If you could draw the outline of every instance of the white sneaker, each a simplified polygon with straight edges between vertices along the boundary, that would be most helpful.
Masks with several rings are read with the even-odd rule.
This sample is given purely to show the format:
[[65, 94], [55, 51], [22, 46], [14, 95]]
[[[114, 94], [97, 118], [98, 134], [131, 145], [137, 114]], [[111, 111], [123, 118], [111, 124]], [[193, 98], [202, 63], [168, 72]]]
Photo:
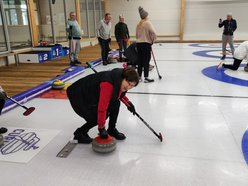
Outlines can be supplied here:
[[144, 83], [149, 83], [154, 82], [154, 79], [149, 79], [147, 76], [144, 81]]
[[223, 64], [224, 64], [222, 60], [218, 65], [216, 69], [218, 70], [222, 68]]

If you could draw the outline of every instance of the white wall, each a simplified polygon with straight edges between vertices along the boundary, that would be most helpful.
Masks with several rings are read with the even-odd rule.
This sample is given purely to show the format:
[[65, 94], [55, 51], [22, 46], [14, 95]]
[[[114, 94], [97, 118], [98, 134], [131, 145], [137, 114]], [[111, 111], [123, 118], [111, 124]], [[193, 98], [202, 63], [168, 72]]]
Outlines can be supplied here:
[[181, 0], [128, 0], [130, 1], [124, 0], [109, 0], [110, 6], [109, 4], [110, 11], [109, 11], [112, 15], [112, 24], [113, 26], [112, 33], [114, 36], [114, 27], [118, 20], [118, 15], [123, 14], [126, 19], [126, 23], [128, 24], [130, 35], [134, 36], [137, 23], [141, 20], [140, 19], [138, 9], [139, 6], [141, 6], [149, 13], [149, 17], [153, 24], [156, 30], [158, 35], [178, 35], [179, 33], [180, 18], [181, 6]]
[[246, 14], [248, 9], [248, 1], [240, 1], [236, 0], [230, 1], [231, 0], [221, 1], [217, 1], [209, 0], [204, 2], [200, 1], [188, 0], [185, 5], [185, 21], [184, 40], [220, 40], [222, 34], [223, 28], [218, 28], [218, 23], [220, 18], [225, 19], [228, 12], [233, 12], [233, 18], [236, 19], [238, 27], [235, 33], [235, 39], [242, 40], [248, 40], [248, 23]]
[[[235, 40], [248, 40], [248, 23], [246, 14], [248, 9], [248, 0], [185, 0], [185, 15], [184, 40], [220, 40], [222, 34], [223, 28], [218, 28], [218, 24], [219, 18], [225, 19], [228, 12], [233, 12], [233, 17], [237, 20], [238, 28], [235, 34]], [[109, 0], [110, 3], [109, 8], [113, 18], [112, 22], [113, 26], [118, 22], [118, 14], [124, 14], [126, 18], [126, 23], [128, 24], [131, 35], [135, 35], [135, 29], [138, 22], [140, 20], [138, 12], [138, 6], [141, 6], [149, 12], [149, 17], [157, 31], [158, 35], [179, 35], [180, 25], [181, 0]], [[114, 32], [114, 27], [112, 30], [112, 35]]]

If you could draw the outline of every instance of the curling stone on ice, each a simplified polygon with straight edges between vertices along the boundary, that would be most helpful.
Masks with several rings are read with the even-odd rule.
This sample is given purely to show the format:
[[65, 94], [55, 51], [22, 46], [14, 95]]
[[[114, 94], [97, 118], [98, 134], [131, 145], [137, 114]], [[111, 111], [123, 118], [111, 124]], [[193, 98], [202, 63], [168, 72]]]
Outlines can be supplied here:
[[52, 88], [55, 89], [60, 90], [64, 88], [65, 87], [65, 83], [63, 81], [56, 79], [58, 80], [55, 80], [52, 84]]
[[103, 139], [98, 136], [93, 140], [92, 144], [92, 148], [95, 152], [102, 153], [108, 153], [114, 151], [116, 148], [116, 140], [115, 138], [110, 136], [109, 134], [107, 139]]

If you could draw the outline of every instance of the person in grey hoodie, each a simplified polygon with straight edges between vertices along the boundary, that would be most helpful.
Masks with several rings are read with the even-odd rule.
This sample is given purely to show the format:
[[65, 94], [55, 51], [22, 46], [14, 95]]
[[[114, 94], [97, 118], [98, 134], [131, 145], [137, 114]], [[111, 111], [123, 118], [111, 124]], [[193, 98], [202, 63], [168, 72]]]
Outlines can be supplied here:
[[80, 51], [81, 46], [80, 43], [82, 32], [81, 28], [76, 19], [76, 13], [74, 12], [70, 12], [70, 17], [67, 22], [66, 27], [66, 31], [68, 34], [69, 43], [70, 51], [70, 65], [73, 66], [77, 66], [75, 65], [80, 64], [82, 63], [78, 60], [78, 56]]
[[111, 39], [111, 15], [110, 13], [106, 13], [104, 19], [100, 21], [98, 27], [97, 31], [98, 39], [101, 49], [101, 55], [103, 63], [103, 65], [107, 65], [108, 63], [107, 58], [108, 60], [108, 54], [110, 50], [109, 43], [110, 45]]

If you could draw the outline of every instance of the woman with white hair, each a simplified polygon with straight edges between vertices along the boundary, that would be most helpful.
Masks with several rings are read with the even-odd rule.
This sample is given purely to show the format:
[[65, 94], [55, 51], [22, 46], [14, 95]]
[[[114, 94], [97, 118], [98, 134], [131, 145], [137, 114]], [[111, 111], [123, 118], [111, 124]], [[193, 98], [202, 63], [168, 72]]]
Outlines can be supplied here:
[[227, 15], [227, 19], [223, 21], [220, 18], [218, 27], [220, 28], [224, 26], [224, 28], [222, 36], [222, 52], [223, 56], [222, 56], [221, 60], [225, 60], [226, 54], [226, 46], [228, 42], [231, 49], [233, 55], [234, 53], [233, 38], [233, 34], [234, 32], [237, 28], [237, 24], [236, 20], [232, 18], [232, 13], [228, 13]]

